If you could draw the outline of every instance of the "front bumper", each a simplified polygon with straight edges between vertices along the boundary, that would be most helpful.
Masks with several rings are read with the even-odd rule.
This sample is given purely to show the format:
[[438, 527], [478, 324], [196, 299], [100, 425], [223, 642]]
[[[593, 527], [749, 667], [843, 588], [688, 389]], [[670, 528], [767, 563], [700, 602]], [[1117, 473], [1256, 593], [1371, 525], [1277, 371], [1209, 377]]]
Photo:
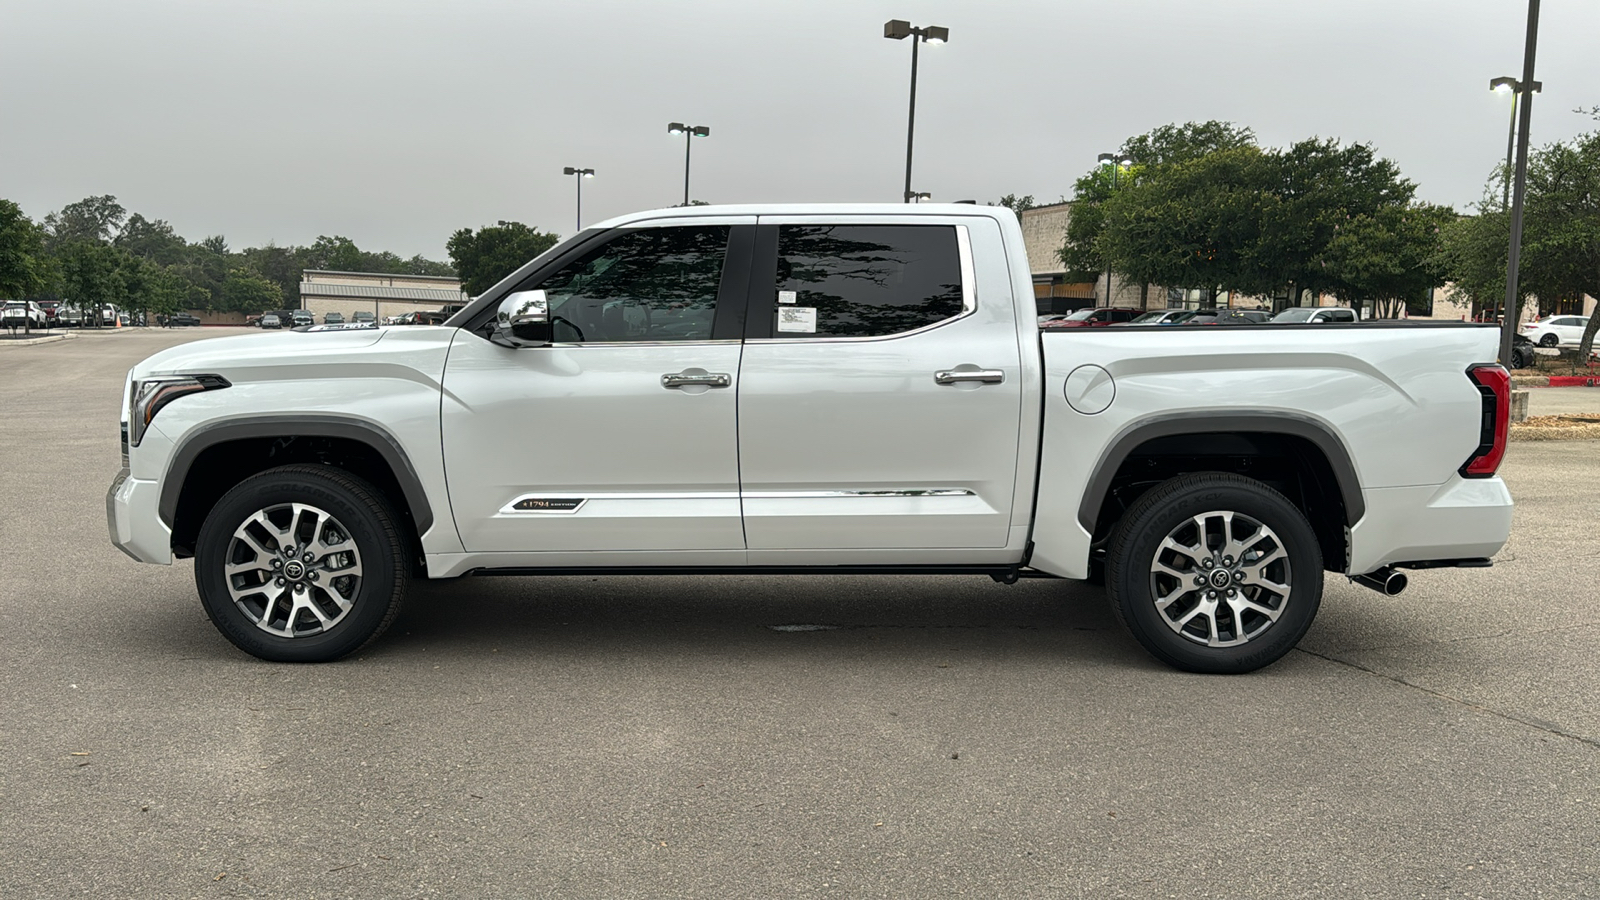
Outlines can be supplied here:
[[116, 476], [106, 495], [107, 520], [112, 544], [136, 561], [164, 565], [172, 562], [170, 529], [162, 522], [158, 512], [159, 491], [157, 481], [132, 478], [128, 468], [122, 468]]

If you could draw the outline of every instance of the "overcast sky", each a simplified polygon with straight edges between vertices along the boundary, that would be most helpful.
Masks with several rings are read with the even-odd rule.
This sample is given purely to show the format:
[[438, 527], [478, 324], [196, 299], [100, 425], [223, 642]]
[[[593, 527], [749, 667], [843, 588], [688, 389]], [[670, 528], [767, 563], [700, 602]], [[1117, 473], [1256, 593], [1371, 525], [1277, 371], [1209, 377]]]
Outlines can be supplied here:
[[[684, 140], [666, 135], [669, 120], [711, 126], [712, 136], [694, 141], [693, 197], [713, 202], [899, 200], [903, 176], [910, 43], [880, 37], [890, 17], [949, 27], [950, 44], [922, 48], [914, 186], [941, 200], [993, 200], [1009, 192], [1055, 201], [1101, 152], [1162, 123], [1218, 118], [1253, 127], [1264, 146], [1317, 135], [1371, 143], [1419, 185], [1420, 198], [1466, 207], [1505, 150], [1510, 99], [1487, 91], [1489, 77], [1521, 74], [1526, 4], [1520, 0], [971, 0], [641, 1], [568, 0], [0, 0], [0, 193], [36, 218], [87, 195], [114, 193], [129, 210], [168, 220], [188, 239], [223, 233], [232, 246], [309, 243], [320, 234], [345, 234], [364, 248], [441, 258], [450, 232], [510, 218], [568, 235], [573, 229], [573, 184], [563, 165], [594, 167], [597, 177], [584, 183], [584, 222], [681, 201]], [[1532, 137], [1536, 146], [1600, 127], [1572, 109], [1600, 104], [1600, 2], [1548, 0], [1543, 4]]]

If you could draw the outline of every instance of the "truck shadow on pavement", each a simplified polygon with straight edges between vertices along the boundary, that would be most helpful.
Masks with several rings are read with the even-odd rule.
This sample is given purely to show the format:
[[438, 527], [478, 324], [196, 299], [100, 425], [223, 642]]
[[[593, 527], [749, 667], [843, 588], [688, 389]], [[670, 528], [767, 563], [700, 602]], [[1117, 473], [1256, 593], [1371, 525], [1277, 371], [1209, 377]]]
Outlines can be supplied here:
[[1006, 587], [984, 577], [696, 576], [553, 576], [526, 578], [467, 577], [450, 582], [416, 582], [400, 619], [363, 656], [406, 654], [419, 646], [433, 652], [495, 652], [501, 654], [568, 652], [717, 653], [720, 646], [730, 654], [773, 647], [826, 654], [841, 647], [874, 647], [874, 653], [960, 647], [1011, 661], [1019, 655], [1157, 667], [1117, 624], [1100, 588], [1072, 582], [1038, 580]]

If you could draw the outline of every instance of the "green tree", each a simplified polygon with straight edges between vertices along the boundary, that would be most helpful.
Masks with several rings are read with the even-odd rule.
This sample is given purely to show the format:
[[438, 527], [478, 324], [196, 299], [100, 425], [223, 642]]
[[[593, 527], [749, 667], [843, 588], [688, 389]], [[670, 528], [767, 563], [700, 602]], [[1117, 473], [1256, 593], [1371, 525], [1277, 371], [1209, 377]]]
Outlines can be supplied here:
[[1378, 318], [1399, 318], [1408, 303], [1421, 300], [1431, 288], [1444, 281], [1437, 259], [1442, 230], [1457, 218], [1451, 208], [1416, 202], [1407, 207], [1386, 206], [1374, 214], [1357, 214], [1338, 227], [1320, 257], [1333, 281], [1340, 285], [1339, 296], [1358, 308], [1369, 303]]
[[164, 220], [149, 220], [135, 212], [121, 228], [114, 241], [115, 245], [126, 250], [135, 256], [163, 265], [174, 265], [184, 261], [188, 247], [187, 242], [175, 233], [173, 227]]
[[245, 268], [234, 268], [228, 272], [222, 284], [217, 308], [222, 311], [247, 313], [252, 314], [283, 307], [284, 297], [278, 285], [257, 273]]
[[108, 242], [117, 236], [127, 216], [127, 210], [118, 203], [114, 195], [92, 196], [64, 207], [61, 211], [47, 215], [44, 222], [53, 242], [66, 242], [77, 240]]
[[[1524, 304], [1535, 295], [1544, 301], [1575, 300], [1586, 294], [1600, 298], [1600, 131], [1538, 149], [1530, 155], [1524, 211], [1524, 232], [1518, 276], [1518, 319]], [[1502, 208], [1501, 173], [1497, 170], [1489, 179], [1475, 216], [1466, 216], [1445, 227], [1436, 262], [1452, 283], [1452, 297], [1470, 302], [1476, 311], [1490, 311], [1504, 301], [1509, 239], [1509, 217]], [[1583, 337], [1580, 352], [1589, 354], [1600, 326], [1600, 315], [1593, 315]]]
[[60, 289], [65, 300], [84, 311], [87, 320], [96, 325], [100, 324], [99, 309], [102, 304], [124, 305], [126, 291], [121, 264], [124, 255], [110, 245], [88, 240], [72, 240], [60, 248], [57, 255], [60, 274]]
[[1008, 194], [999, 199], [995, 205], [1003, 206], [1011, 210], [1019, 216], [1025, 211], [1038, 206], [1033, 195], [1028, 195], [1020, 197], [1014, 194]]
[[[1075, 182], [1065, 243], [1058, 253], [1070, 277], [1091, 281], [1110, 264], [1115, 269], [1116, 263], [1109, 248], [1097, 244], [1105, 222], [1105, 204], [1114, 193], [1132, 187], [1145, 177], [1160, 175], [1170, 168], [1202, 159], [1213, 153], [1255, 147], [1254, 135], [1251, 129], [1220, 121], [1165, 125], [1126, 140], [1119, 151], [1119, 158], [1132, 160], [1132, 165], [1115, 172], [1107, 165], [1097, 165]], [[1142, 278], [1138, 273], [1117, 269], [1123, 277], [1147, 284], [1152, 279]]]
[[541, 232], [521, 223], [502, 221], [495, 226], [486, 226], [475, 232], [465, 228], [456, 231], [447, 241], [447, 250], [455, 269], [463, 281], [463, 287], [470, 296], [480, 295], [496, 283], [557, 243], [558, 234]]
[[47, 276], [47, 263], [43, 256], [43, 233], [40, 227], [25, 215], [17, 204], [9, 200], [0, 199], [0, 300], [24, 297], [42, 288]]
[[[1576, 300], [1587, 294], [1600, 300], [1600, 132], [1591, 132], [1564, 143], [1557, 143], [1543, 148], [1529, 164], [1525, 210], [1523, 257], [1518, 276], [1529, 291], [1544, 300]], [[1600, 329], [1600, 308], [1590, 317], [1581, 341], [1580, 353], [1585, 359], [1593, 348], [1596, 334]]]

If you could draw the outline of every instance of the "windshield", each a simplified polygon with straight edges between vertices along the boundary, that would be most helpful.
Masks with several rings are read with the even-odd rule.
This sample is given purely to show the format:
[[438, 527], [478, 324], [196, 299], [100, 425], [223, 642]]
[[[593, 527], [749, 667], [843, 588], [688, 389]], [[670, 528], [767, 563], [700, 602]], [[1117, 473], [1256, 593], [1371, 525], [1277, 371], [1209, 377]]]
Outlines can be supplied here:
[[1083, 321], [1087, 320], [1094, 314], [1095, 310], [1091, 309], [1084, 309], [1072, 313], [1066, 316], [1066, 321]]
[[1132, 320], [1131, 324], [1151, 324], [1160, 322], [1167, 313], [1164, 311], [1152, 311], [1143, 314]]
[[1290, 308], [1279, 313], [1271, 319], [1272, 322], [1289, 323], [1301, 323], [1309, 321], [1316, 311], [1309, 308]]

